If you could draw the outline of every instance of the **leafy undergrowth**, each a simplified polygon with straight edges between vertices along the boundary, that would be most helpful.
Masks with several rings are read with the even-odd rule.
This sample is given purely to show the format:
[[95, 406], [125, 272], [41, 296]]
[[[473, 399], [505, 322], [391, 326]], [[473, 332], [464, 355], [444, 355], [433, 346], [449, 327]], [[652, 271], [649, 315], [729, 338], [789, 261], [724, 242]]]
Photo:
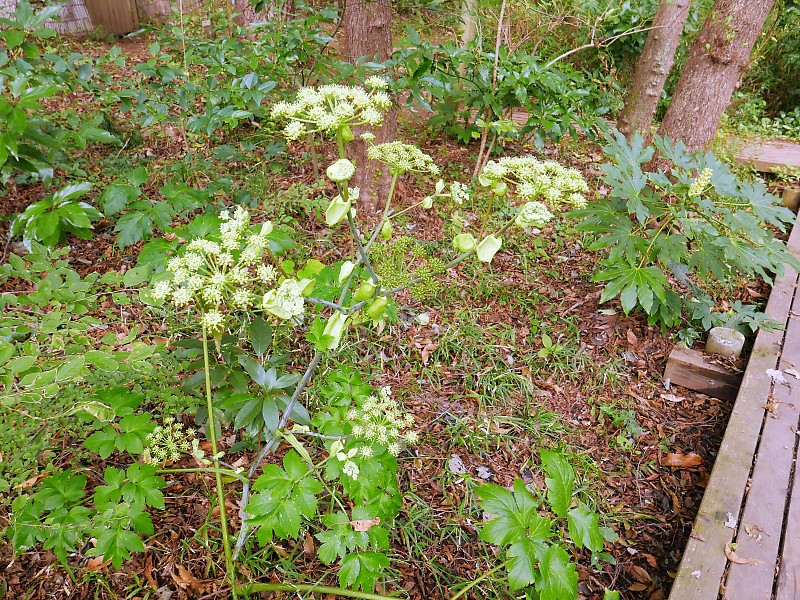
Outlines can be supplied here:
[[[666, 390], [660, 377], [674, 341], [639, 315], [625, 316], [616, 301], [599, 305], [602, 286], [590, 281], [597, 257], [583, 248], [583, 237], [568, 220], [505, 246], [490, 264], [466, 263], [450, 269], [424, 299], [399, 295], [400, 315], [376, 335], [354, 328], [339, 355], [323, 364], [322, 374], [356, 368], [373, 387], [391, 386], [406, 412], [413, 414], [420, 440], [399, 456], [402, 505], [391, 543], [392, 568], [376, 590], [422, 600], [447, 599], [498, 565], [495, 548], [478, 540], [478, 526], [491, 517], [477, 507], [482, 485], [491, 482], [510, 489], [516, 478], [545, 495], [544, 450], [555, 449], [569, 457], [576, 474], [575, 490], [619, 537], [604, 546], [614, 563], [593, 564], [588, 550], [577, 551], [580, 597], [601, 598], [605, 587], [621, 590], [624, 598], [665, 598], [688, 535], [730, 410], [728, 403], [679, 389]], [[77, 468], [95, 490], [129, 465], [97, 458], [116, 450], [136, 451], [136, 431], [152, 430], [157, 415], [175, 417], [191, 425], [198, 399], [182, 390], [194, 365], [177, 327], [169, 331], [157, 312], [142, 310], [135, 290], [143, 281], [134, 268], [142, 243], [121, 250], [114, 245], [113, 225], [101, 220], [91, 241], [68, 238], [69, 251], [57, 268], [40, 263], [34, 270], [14, 257], [1, 291], [22, 298], [13, 317], [24, 325], [25, 315], [52, 314], [51, 329], [30, 330], [29, 351], [44, 362], [63, 353], [115, 377], [106, 377], [136, 401], [145, 418], [128, 418], [123, 397], [116, 413], [123, 417], [111, 427], [78, 418], [92, 409], [91, 380], [81, 381], [42, 404], [25, 398], [15, 405], [3, 400], [0, 523], [8, 525], [11, 498], [37, 485], [46, 473], [58, 468]], [[78, 548], [65, 557], [73, 572], [63, 568], [54, 552], [39, 547], [14, 558], [10, 543], [1, 546], [7, 598], [225, 598], [227, 591], [211, 474], [176, 473], [164, 478], [159, 497], [149, 500], [165, 508], [150, 514], [154, 527], [144, 552], [135, 553], [118, 568], [89, 548]], [[309, 155], [296, 149], [282, 155], [265, 143], [257, 147], [248, 162], [208, 157], [208, 179], [223, 172], [232, 176], [234, 191], [253, 193], [255, 207], [299, 236], [318, 239], [319, 258], [340, 258], [344, 242], [320, 224], [323, 205], [313, 184]], [[238, 567], [241, 581], [302, 581], [336, 586], [337, 572], [322, 561], [319, 540], [307, 534], [302, 543], [273, 542], [245, 554]], [[81, 170], [105, 184], [144, 165], [166, 184], [171, 174], [166, 167], [182, 158], [183, 143], [176, 131], [164, 129], [144, 138], [125, 154], [102, 147], [83, 152]], [[542, 154], [582, 170], [593, 186], [598, 189], [600, 150], [587, 140], [546, 147]], [[452, 173], [472, 171], [474, 150], [437, 137], [422, 141], [421, 147]], [[449, 225], [448, 215], [428, 212], [415, 221], [395, 225], [434, 246]], [[258, 451], [230, 430], [223, 430], [219, 445], [233, 466], [247, 465]], [[507, 582], [500, 575], [481, 580], [463, 598], [513, 598]], [[4, 199], [1, 213], [11, 216], [43, 190], [27, 188]], [[402, 180], [396, 192], [401, 207], [421, 200], [411, 180]], [[238, 496], [231, 490], [228, 509], [232, 530], [240, 529]], [[240, 137], [223, 140], [234, 146], [261, 141], [259, 129], [249, 129]], [[268, 460], [279, 465], [290, 453], [286, 443]], [[88, 293], [71, 270], [101, 286]], [[46, 277], [57, 298], [45, 297], [39, 277]], [[59, 347], [66, 330], [81, 343]], [[760, 295], [750, 287], [740, 286], [743, 301]], [[295, 598], [294, 592], [263, 593], [266, 598]], [[323, 165], [334, 157], [334, 148], [322, 146]], [[66, 497], [76, 481], [57, 480]], [[193, 458], [185, 457], [171, 467], [194, 467]], [[311, 393], [324, 394], [321, 376]], [[404, 125], [415, 133], [419, 125], [410, 118]], [[96, 432], [84, 446], [88, 427]], [[103, 528], [94, 537], [102, 547]]]

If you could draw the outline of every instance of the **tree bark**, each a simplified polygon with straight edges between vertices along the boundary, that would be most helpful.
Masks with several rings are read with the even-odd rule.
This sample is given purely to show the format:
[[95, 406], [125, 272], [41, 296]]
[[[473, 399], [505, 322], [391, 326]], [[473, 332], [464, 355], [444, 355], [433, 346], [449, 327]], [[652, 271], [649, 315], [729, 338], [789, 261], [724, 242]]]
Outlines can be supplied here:
[[[341, 52], [344, 59], [353, 64], [363, 57], [381, 62], [388, 60], [393, 52], [391, 33], [391, 0], [345, 0], [342, 18], [342, 37]], [[353, 131], [357, 138], [350, 145], [353, 150], [353, 158], [358, 170], [350, 184], [360, 187], [359, 206], [373, 210], [382, 206], [387, 196], [391, 181], [388, 168], [366, 158], [367, 143], [360, 139], [361, 127]], [[397, 112], [394, 107], [384, 118], [383, 124], [379, 130], [374, 132], [376, 137], [373, 143], [377, 144], [393, 141], [396, 133], [397, 123]]]
[[775, 0], [716, 0], [698, 36], [689, 51], [686, 63], [659, 131], [660, 135], [666, 135], [674, 140], [682, 140], [691, 151], [707, 147], [713, 141], [722, 116], [728, 105], [741, 76], [747, 67], [750, 54], [772, 6]]
[[618, 118], [617, 127], [627, 137], [638, 131], [648, 135], [666, 80], [673, 65], [675, 56], [689, 11], [691, 0], [661, 0], [646, 41], [643, 51], [636, 64], [632, 82], [625, 101], [625, 105]]

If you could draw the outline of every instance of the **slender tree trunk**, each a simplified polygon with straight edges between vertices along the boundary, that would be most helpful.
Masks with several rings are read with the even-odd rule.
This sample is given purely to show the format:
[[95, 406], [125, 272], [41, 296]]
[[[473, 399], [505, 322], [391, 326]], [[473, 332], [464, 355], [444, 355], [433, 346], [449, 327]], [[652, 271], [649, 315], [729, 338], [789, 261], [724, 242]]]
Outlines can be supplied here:
[[478, 29], [477, 16], [477, 0], [463, 0], [462, 4], [461, 19], [462, 20], [461, 29], [462, 33], [461, 40], [463, 46], [467, 45], [476, 38]]
[[[388, 60], [393, 52], [391, 33], [391, 0], [345, 0], [342, 21], [343, 36], [341, 49], [344, 59], [354, 64], [362, 57], [381, 62]], [[350, 144], [354, 149], [354, 161], [359, 168], [352, 184], [360, 187], [359, 206], [366, 208], [379, 208], [386, 199], [391, 181], [388, 169], [366, 158], [366, 143], [359, 138], [360, 131], [353, 131], [357, 138]], [[383, 126], [375, 133], [376, 137], [373, 143], [378, 144], [394, 140], [397, 126], [397, 110], [393, 109], [385, 116]]]
[[668, 135], [671, 139], [684, 141], [690, 150], [705, 148], [713, 141], [722, 116], [728, 105], [741, 76], [747, 67], [750, 54], [772, 6], [775, 0], [716, 0], [696, 40], [690, 48], [686, 63], [659, 131], [660, 135]]
[[618, 118], [617, 128], [628, 137], [636, 131], [648, 134], [667, 78], [672, 67], [681, 36], [689, 11], [691, 0], [661, 0], [646, 41], [643, 51], [636, 64], [632, 82], [625, 101], [625, 105]]

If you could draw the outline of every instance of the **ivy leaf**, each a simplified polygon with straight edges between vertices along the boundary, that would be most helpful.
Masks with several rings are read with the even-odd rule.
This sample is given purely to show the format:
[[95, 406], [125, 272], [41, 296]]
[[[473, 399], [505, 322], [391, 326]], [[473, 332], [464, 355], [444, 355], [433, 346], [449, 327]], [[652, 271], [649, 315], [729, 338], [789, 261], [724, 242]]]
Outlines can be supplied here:
[[581, 502], [579, 502], [578, 507], [570, 510], [567, 516], [569, 534], [571, 539], [579, 549], [584, 547], [596, 552], [602, 551], [604, 538], [599, 526], [599, 518], [596, 512]]
[[90, 509], [82, 506], [75, 506], [68, 512], [63, 509], [59, 511], [60, 515], [54, 518], [55, 514], [50, 516], [51, 522], [48, 527], [48, 533], [43, 545], [43, 550], [52, 550], [62, 564], [66, 563], [68, 553], [76, 552], [78, 544], [83, 542], [85, 532], [91, 522], [89, 518]]
[[111, 560], [115, 569], [119, 569], [124, 561], [130, 558], [132, 552], [143, 552], [145, 547], [142, 541], [136, 533], [125, 528], [123, 523], [130, 523], [129, 509], [126, 505], [122, 504], [112, 511], [111, 519], [107, 520], [103, 519], [103, 525], [96, 527], [93, 531], [97, 538], [96, 546], [87, 551], [87, 556], [101, 556], [106, 560]]
[[338, 557], [341, 559], [345, 558], [347, 552], [356, 548], [356, 534], [346, 514], [342, 512], [338, 512], [332, 515], [329, 515], [323, 518], [323, 523], [329, 528], [314, 535], [321, 543], [318, 549], [317, 553], [321, 561], [325, 564], [330, 564]]
[[113, 230], [118, 233], [117, 238], [117, 244], [123, 249], [134, 244], [151, 235], [153, 231], [153, 223], [151, 218], [146, 212], [138, 211], [133, 211], [125, 214], [120, 218]]
[[570, 562], [570, 558], [567, 552], [557, 544], [553, 544], [545, 553], [539, 563], [539, 577], [536, 582], [536, 589], [539, 593], [540, 600], [577, 600], [578, 596], [577, 586], [578, 582], [578, 575], [574, 564]]
[[370, 593], [374, 590], [376, 580], [390, 564], [388, 558], [382, 553], [370, 551], [353, 554], [348, 554], [341, 562], [339, 574], [339, 582], [342, 587], [354, 587]]
[[122, 489], [126, 479], [124, 471], [111, 467], [107, 467], [104, 474], [104, 479], [107, 485], [96, 486], [93, 499], [95, 506], [99, 507], [108, 503], [117, 504], [122, 497]]
[[144, 442], [146, 438], [155, 428], [156, 424], [150, 420], [151, 415], [145, 413], [137, 415], [129, 415], [122, 418], [119, 423], [120, 432], [117, 438], [116, 445], [117, 449], [122, 452], [126, 451], [132, 454], [137, 455], [142, 453], [144, 449]]

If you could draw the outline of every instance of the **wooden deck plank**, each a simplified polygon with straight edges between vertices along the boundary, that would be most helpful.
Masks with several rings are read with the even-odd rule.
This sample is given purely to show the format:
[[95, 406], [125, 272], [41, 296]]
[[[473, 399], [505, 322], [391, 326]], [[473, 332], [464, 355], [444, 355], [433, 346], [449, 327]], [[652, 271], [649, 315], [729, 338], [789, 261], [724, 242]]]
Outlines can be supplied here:
[[[781, 552], [781, 556], [775, 600], [795, 600], [800, 597], [800, 480], [800, 473], [797, 469], [797, 461], [800, 456], [800, 447], [796, 447], [795, 460], [794, 484], [787, 515], [787, 526]], [[795, 398], [795, 402], [800, 402], [800, 398]], [[796, 343], [800, 344], [800, 339]]]
[[[751, 600], [755, 598], [770, 598], [774, 585], [786, 509], [794, 463], [798, 421], [800, 417], [800, 402], [796, 402], [800, 389], [800, 381], [787, 373], [786, 384], [775, 383], [769, 402], [770, 409], [763, 427], [743, 512], [737, 533], [735, 551], [740, 558], [761, 561], [757, 564], [745, 564], [731, 563], [725, 583], [725, 600]], [[800, 312], [800, 295], [796, 294], [789, 315], [779, 367], [781, 371], [800, 363], [800, 319], [790, 316]]]
[[800, 143], [781, 140], [742, 139], [742, 147], [735, 153], [735, 162], [752, 167], [761, 172], [769, 172], [788, 167], [800, 167]]
[[[689, 540], [670, 596], [671, 600], [708, 600], [718, 597], [728, 560], [724, 551], [733, 538], [735, 526], [733, 522], [739, 523], [745, 490], [766, 411], [764, 406], [772, 387], [772, 379], [765, 371], [778, 367], [784, 331], [761, 331], [757, 337], [729, 423]], [[775, 282], [765, 311], [772, 319], [785, 324], [795, 295], [798, 277], [791, 269]], [[790, 238], [790, 245], [800, 248], [800, 225], [795, 225]]]

